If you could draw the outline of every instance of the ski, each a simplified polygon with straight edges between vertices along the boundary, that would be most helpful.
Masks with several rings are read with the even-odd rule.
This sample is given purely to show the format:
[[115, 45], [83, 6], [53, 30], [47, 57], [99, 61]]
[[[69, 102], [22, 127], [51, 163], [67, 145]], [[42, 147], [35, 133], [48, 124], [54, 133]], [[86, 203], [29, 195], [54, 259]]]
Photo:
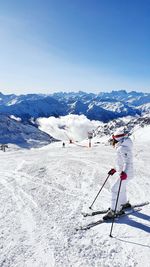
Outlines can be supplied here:
[[90, 216], [94, 216], [100, 214], [104, 214], [108, 212], [108, 209], [104, 210], [101, 210], [89, 212], [82, 212], [82, 215], [85, 217]]
[[[100, 214], [104, 214], [108, 212], [108, 209], [104, 210], [101, 210], [89, 212], [85, 213], [87, 212], [82, 212], [82, 215], [85, 217], [90, 216], [94, 216]], [[142, 207], [149, 204], [148, 200], [147, 202], [144, 202], [132, 205], [130, 208], [124, 208], [124, 210], [128, 210], [133, 209], [138, 207]]]
[[[101, 219], [95, 222], [92, 222], [83, 226], [81, 226], [78, 228], [76, 228], [76, 231], [83, 230], [87, 230], [98, 225], [105, 223], [112, 222], [112, 219], [105, 220]], [[116, 213], [115, 220], [117, 220], [123, 217], [127, 216], [136, 212], [138, 212], [142, 210], [142, 209], [141, 207], [137, 207], [139, 208], [132, 209], [128, 211], [127, 210], [124, 214], [118, 215]]]

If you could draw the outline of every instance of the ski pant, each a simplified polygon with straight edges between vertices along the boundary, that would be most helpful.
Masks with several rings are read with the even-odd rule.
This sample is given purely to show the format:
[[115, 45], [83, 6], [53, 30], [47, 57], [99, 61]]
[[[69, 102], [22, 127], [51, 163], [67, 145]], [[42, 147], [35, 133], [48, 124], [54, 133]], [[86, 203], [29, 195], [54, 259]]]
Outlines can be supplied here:
[[[117, 208], [116, 210], [119, 211], [120, 211], [122, 207], [121, 205], [126, 203], [127, 201], [127, 196], [126, 189], [128, 181], [129, 180], [123, 180], [121, 184], [120, 192], [118, 200]], [[111, 209], [114, 210], [115, 210], [115, 209], [116, 203], [119, 187], [120, 182], [120, 178], [118, 178], [113, 185], [111, 189]]]

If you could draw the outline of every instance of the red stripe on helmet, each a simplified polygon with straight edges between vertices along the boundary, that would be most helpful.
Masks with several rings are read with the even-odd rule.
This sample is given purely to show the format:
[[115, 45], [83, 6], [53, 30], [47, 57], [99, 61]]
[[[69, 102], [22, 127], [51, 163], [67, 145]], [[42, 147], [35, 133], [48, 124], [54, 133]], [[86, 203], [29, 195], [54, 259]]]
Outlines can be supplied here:
[[126, 135], [125, 132], [124, 134], [116, 135], [112, 135], [113, 140], [114, 139], [122, 137]]

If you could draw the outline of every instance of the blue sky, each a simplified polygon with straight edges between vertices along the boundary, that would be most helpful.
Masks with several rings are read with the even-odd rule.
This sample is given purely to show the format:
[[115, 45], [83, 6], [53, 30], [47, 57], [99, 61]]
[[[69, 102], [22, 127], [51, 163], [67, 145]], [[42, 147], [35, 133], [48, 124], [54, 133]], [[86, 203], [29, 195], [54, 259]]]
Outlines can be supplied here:
[[116, 89], [125, 89], [128, 91], [135, 90], [139, 91], [150, 92], [150, 0], [52, 0], [0, 0], [0, 90], [4, 93], [50, 93], [58, 91], [76, 91], [81, 90], [89, 92], [110, 91]]

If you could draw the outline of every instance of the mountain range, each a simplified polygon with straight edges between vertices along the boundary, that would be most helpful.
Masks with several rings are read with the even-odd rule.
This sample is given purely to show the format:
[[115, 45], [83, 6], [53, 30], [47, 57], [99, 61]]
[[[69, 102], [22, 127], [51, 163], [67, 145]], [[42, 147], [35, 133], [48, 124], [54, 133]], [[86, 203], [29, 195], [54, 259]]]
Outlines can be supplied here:
[[84, 115], [90, 120], [96, 120], [105, 124], [96, 131], [100, 134], [106, 132], [109, 134], [112, 129], [126, 124], [126, 122], [120, 118], [132, 116], [132, 121], [128, 122], [128, 128], [137, 124], [143, 124], [144, 123], [149, 124], [150, 104], [150, 93], [136, 92], [135, 91], [127, 92], [123, 89], [118, 91], [113, 91], [108, 93], [102, 92], [98, 94], [82, 92], [83, 91], [75, 92], [59, 92], [51, 94], [35, 94], [17, 95], [13, 94], [7, 95], [0, 93], [0, 125], [1, 129], [0, 134], [0, 143], [14, 143], [24, 147], [29, 147], [40, 143], [45, 144], [55, 141], [53, 137], [40, 130], [36, 121], [37, 118], [42, 117], [47, 118], [52, 116], [55, 117], [65, 116], [69, 114]]
[[107, 122], [113, 119], [120, 118], [118, 117], [141, 115], [150, 111], [150, 93], [136, 92], [135, 91], [127, 92], [124, 89], [119, 91], [113, 91], [109, 93], [102, 92], [98, 94], [82, 92], [83, 91], [75, 92], [60, 92], [49, 95], [41, 94], [34, 94], [20, 95], [18, 96], [14, 94], [9, 95], [5, 95], [0, 92], [0, 114], [13, 115], [19, 117], [24, 121], [33, 118], [54, 116], [55, 117], [63, 116], [69, 114], [85, 115], [88, 119], [93, 120], [97, 120]]

